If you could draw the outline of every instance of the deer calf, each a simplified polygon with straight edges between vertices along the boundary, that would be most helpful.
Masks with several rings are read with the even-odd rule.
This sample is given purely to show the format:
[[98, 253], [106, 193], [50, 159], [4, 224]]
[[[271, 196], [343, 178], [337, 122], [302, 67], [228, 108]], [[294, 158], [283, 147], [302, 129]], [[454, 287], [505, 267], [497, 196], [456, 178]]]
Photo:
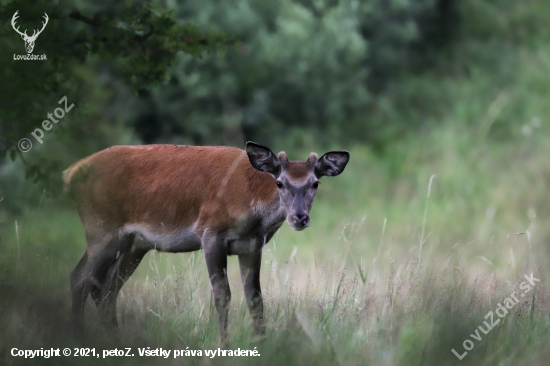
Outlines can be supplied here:
[[87, 245], [85, 253], [70, 276], [72, 295], [72, 316], [77, 329], [83, 329], [84, 305], [89, 293], [98, 307], [100, 318], [108, 330], [117, 333], [116, 302], [118, 292], [137, 267], [146, 253], [151, 250], [176, 253], [203, 250], [218, 314], [220, 339], [224, 340], [227, 335], [228, 310], [231, 296], [226, 269], [228, 255], [238, 255], [245, 296], [254, 325], [254, 333], [259, 336], [265, 335], [260, 277], [262, 249], [285, 221], [294, 229], [300, 231], [311, 225], [309, 215], [321, 176], [338, 176], [344, 169], [349, 159], [348, 151], [330, 151], [320, 158], [313, 152], [306, 161], [289, 161], [285, 153], [281, 151], [276, 157], [270, 149], [249, 141], [245, 151], [230, 147], [175, 146], [170, 145], [114, 146], [87, 157], [70, 166], [63, 174], [66, 189], [75, 201], [85, 230]]

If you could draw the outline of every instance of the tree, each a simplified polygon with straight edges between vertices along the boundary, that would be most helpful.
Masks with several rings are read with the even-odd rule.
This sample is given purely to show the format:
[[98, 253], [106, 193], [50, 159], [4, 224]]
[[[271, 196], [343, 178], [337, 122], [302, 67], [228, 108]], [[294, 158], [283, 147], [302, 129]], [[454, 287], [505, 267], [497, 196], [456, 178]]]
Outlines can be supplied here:
[[[49, 189], [59, 189], [58, 182], [52, 183], [52, 176], [57, 177], [66, 163], [52, 144], [48, 150], [42, 148], [40, 156], [23, 155], [17, 145], [21, 138], [31, 138], [30, 133], [42, 128], [42, 121], [58, 107], [58, 101], [64, 96], [77, 107], [50, 131], [66, 141], [74, 140], [73, 147], [94, 145], [101, 146], [98, 141], [109, 135], [112, 121], [100, 117], [103, 111], [96, 110], [90, 100], [97, 97], [89, 82], [102, 75], [109, 74], [136, 94], [164, 81], [167, 70], [177, 59], [179, 52], [199, 59], [212, 50], [222, 51], [233, 44], [233, 38], [221, 32], [180, 22], [175, 19], [173, 10], [168, 9], [151, 0], [91, 3], [63, 1], [59, 3], [43, 0], [31, 2], [11, 2], [0, 7], [0, 18], [11, 19], [18, 10], [17, 25], [21, 31], [41, 28], [45, 13], [49, 19], [47, 26], [37, 39], [33, 53], [39, 55], [46, 54], [47, 61], [31, 61], [15, 60], [16, 55], [26, 54], [23, 41], [9, 23], [3, 23], [1, 30], [0, 47], [4, 52], [0, 60], [0, 158], [9, 155], [13, 160], [19, 155], [24, 162], [27, 176], [46, 185]], [[89, 125], [81, 123], [83, 117], [102, 125], [90, 130]], [[86, 137], [77, 142], [78, 137]], [[52, 149], [56, 154], [49, 154]]]

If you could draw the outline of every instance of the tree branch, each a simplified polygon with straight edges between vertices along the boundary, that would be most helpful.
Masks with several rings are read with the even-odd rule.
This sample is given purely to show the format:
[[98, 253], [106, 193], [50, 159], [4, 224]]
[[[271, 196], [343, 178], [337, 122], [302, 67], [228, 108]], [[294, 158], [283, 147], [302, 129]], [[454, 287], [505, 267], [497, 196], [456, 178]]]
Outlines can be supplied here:
[[84, 16], [79, 12], [78, 11], [74, 11], [70, 13], [68, 17], [72, 19], [77, 20], [94, 27], [97, 26], [98, 23], [94, 20]]

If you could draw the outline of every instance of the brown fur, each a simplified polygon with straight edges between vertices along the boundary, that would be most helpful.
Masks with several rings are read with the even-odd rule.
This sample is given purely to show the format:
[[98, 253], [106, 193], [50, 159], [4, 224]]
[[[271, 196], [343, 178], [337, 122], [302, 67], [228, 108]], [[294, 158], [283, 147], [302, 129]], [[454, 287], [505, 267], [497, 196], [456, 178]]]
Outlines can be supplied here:
[[[277, 192], [274, 178], [269, 174], [256, 171], [251, 165], [245, 152], [239, 149], [230, 147], [206, 147], [163, 145], [147, 145], [143, 146], [116, 146], [106, 149], [81, 160], [70, 167], [64, 172], [64, 179], [68, 189], [77, 203], [79, 212], [84, 222], [84, 216], [93, 215], [113, 227], [122, 227], [125, 223], [144, 222], [153, 226], [162, 225], [166, 228], [185, 226], [198, 220], [198, 226], [223, 228], [231, 225], [237, 220], [248, 214], [255, 202], [268, 203], [272, 201]], [[293, 169], [303, 175], [303, 168], [300, 163], [299, 169]]]
[[290, 161], [290, 162], [287, 169], [287, 175], [292, 179], [296, 181], [303, 181], [307, 179], [309, 175], [310, 171], [310, 167], [308, 166], [307, 162], [303, 161]]
[[290, 179], [300, 182], [306, 180], [315, 163], [317, 160], [317, 154], [311, 153], [307, 161], [306, 162], [300, 161], [289, 161], [287, 156], [285, 152], [281, 151], [277, 157], [280, 163]]

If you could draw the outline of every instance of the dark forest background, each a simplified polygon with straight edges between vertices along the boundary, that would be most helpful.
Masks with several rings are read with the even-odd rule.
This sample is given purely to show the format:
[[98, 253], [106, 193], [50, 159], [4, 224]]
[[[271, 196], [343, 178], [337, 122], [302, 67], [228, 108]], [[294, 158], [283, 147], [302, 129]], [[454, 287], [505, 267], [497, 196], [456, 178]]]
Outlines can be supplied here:
[[[115, 348], [98, 323], [94, 304], [89, 299], [86, 321], [92, 328], [86, 340], [75, 339], [71, 326], [69, 276], [86, 248], [85, 232], [74, 206], [62, 192], [61, 172], [77, 160], [115, 144], [183, 144], [244, 146], [249, 139], [278, 151], [285, 150], [291, 160], [305, 160], [311, 151], [350, 150], [351, 158], [343, 175], [322, 180], [311, 214], [311, 227], [297, 234], [285, 224], [263, 251], [261, 279], [269, 334], [263, 344], [254, 343], [235, 256], [229, 258], [228, 271], [233, 299], [230, 311], [229, 348], [260, 349], [262, 365], [336, 364], [341, 365], [499, 365], [548, 364], [550, 317], [550, 194], [550, 7], [547, 0], [161, 0], [90, 1], [0, 0], [0, 365], [98, 365], [96, 359], [67, 357], [34, 360], [11, 356], [11, 349], [80, 347]], [[151, 251], [123, 289], [117, 306], [124, 346], [172, 349], [217, 349], [217, 325], [203, 253], [170, 254]], [[489, 311], [511, 294], [530, 272], [542, 281], [487, 335], [471, 338]], [[26, 53], [23, 41], [10, 24], [15, 11], [20, 31], [40, 29], [46, 12], [50, 21], [36, 40], [34, 55], [46, 55], [47, 61], [13, 60]], [[258, 365], [258, 358], [187, 358], [174, 361], [191, 365]], [[165, 358], [106, 358], [101, 365], [167, 365]], [[72, 109], [46, 132], [42, 125], [64, 96]], [[463, 352], [466, 338], [476, 345], [461, 362], [451, 351]], [[33, 146], [27, 153], [17, 148], [23, 138]], [[40, 128], [43, 144], [34, 138]]]
[[[484, 1], [429, 0], [311, 1], [146, 1], [104, 2], [65, 1], [8, 2], [0, 8], [0, 47], [4, 56], [0, 59], [0, 156], [22, 161], [27, 177], [54, 192], [59, 189], [59, 172], [72, 161], [111, 145], [121, 143], [220, 144], [242, 146], [249, 140], [287, 150], [363, 144], [382, 157], [392, 145], [408, 136], [422, 134], [446, 123], [464, 126], [479, 125], [489, 105], [500, 97], [507, 100], [506, 113], [500, 113], [490, 125], [478, 128], [492, 139], [508, 139], [528, 120], [525, 101], [533, 96], [512, 86], [522, 82], [519, 65], [526, 52], [536, 52], [547, 44], [549, 14], [543, 1], [488, 0]], [[24, 155], [17, 151], [17, 141], [30, 135], [63, 96], [77, 106], [46, 134], [47, 143]], [[34, 54], [47, 54], [47, 62], [14, 61], [12, 55], [25, 53], [22, 41], [7, 21], [19, 10], [18, 25], [29, 29], [40, 28], [44, 11], [49, 17], [49, 23], [36, 42]]]

